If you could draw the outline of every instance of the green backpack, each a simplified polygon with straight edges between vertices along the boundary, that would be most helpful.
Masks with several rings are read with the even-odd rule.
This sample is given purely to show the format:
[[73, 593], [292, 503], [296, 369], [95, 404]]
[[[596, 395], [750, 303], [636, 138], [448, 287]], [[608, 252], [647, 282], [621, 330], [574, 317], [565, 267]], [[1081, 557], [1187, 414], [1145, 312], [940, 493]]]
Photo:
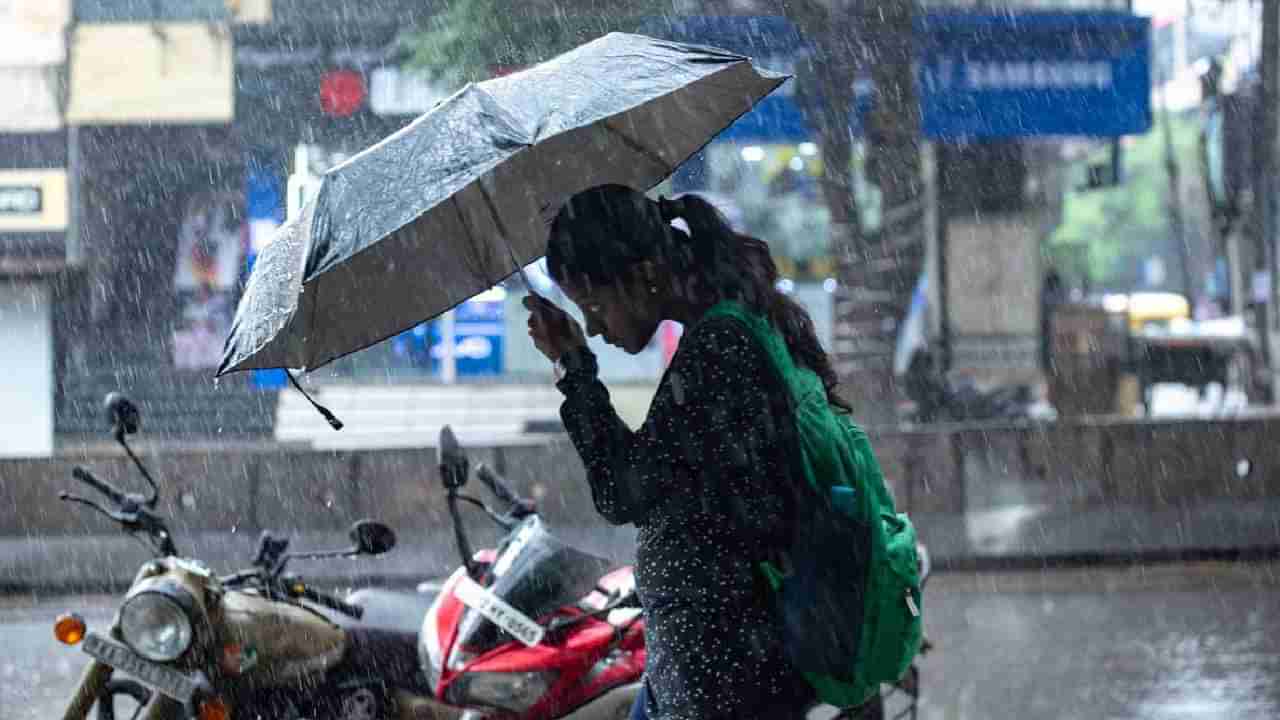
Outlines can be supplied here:
[[821, 702], [844, 708], [861, 705], [877, 693], [881, 684], [895, 683], [904, 676], [919, 650], [922, 638], [922, 602], [915, 530], [905, 514], [897, 513], [866, 433], [845, 415], [836, 412], [827, 401], [825, 387], [815, 372], [795, 365], [783, 338], [768, 321], [735, 302], [722, 302], [709, 311], [705, 318], [728, 317], [740, 322], [759, 343], [789, 393], [807, 491], [799, 493], [798, 519], [789, 551], [782, 557], [760, 563], [762, 571], [778, 598], [788, 658], [811, 684]]

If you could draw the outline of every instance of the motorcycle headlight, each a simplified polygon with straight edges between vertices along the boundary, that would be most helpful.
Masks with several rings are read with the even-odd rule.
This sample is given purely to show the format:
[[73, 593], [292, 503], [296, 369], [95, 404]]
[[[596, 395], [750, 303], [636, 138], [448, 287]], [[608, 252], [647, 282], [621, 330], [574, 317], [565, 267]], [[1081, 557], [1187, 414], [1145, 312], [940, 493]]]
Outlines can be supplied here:
[[120, 609], [119, 628], [123, 641], [143, 658], [156, 662], [169, 662], [177, 659], [190, 647], [193, 637], [191, 615], [195, 600], [186, 589], [177, 583], [163, 581], [139, 585], [126, 600]]
[[481, 705], [503, 709], [519, 713], [527, 710], [543, 697], [556, 678], [555, 671], [541, 672], [479, 672], [463, 674], [449, 688], [447, 701], [464, 706]]

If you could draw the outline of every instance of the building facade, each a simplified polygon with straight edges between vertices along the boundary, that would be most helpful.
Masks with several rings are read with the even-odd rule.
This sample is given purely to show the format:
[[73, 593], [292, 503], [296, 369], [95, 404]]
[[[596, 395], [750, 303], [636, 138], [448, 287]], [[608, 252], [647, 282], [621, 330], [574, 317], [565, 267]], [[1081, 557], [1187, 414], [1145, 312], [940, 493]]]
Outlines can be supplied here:
[[5, 454], [48, 455], [58, 439], [98, 437], [103, 428], [101, 397], [110, 390], [124, 390], [140, 402], [154, 437], [252, 437], [272, 434], [279, 377], [248, 375], [212, 381], [238, 295], [255, 253], [284, 215], [297, 146], [325, 147], [328, 162], [380, 140], [426, 108], [431, 100], [401, 69], [393, 40], [425, 15], [420, 1], [360, 6], [280, 0], [194, 0], [175, 4], [119, 0], [17, 0], [0, 6], [0, 86], [19, 101], [0, 110], [0, 323], [7, 341], [0, 350], [7, 372], [0, 382], [13, 427], [3, 426]]
[[0, 108], [0, 336], [6, 340], [0, 344], [0, 403], [6, 410], [0, 418], [0, 456], [43, 456], [52, 452], [54, 442], [56, 367], [54, 324], [55, 308], [76, 262], [75, 239], [71, 236], [72, 188], [68, 181], [67, 131], [62, 120], [63, 94], [58, 83], [65, 59], [65, 29], [70, 13], [69, 0], [0, 4], [0, 91], [8, 100]]

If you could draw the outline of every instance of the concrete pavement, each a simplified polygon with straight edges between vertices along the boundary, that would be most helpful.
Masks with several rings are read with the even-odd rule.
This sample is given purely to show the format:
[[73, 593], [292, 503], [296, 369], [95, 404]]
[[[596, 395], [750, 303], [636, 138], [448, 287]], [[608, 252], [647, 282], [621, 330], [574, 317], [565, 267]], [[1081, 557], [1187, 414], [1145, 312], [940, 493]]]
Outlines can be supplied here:
[[1037, 504], [1014, 504], [959, 514], [919, 513], [912, 516], [936, 563], [943, 567], [986, 567], [1010, 565], [1038, 565], [1045, 562], [1074, 563], [1096, 560], [1154, 559], [1239, 554], [1250, 556], [1280, 556], [1280, 497], [1250, 500], [1204, 499], [1193, 505], [1157, 507], [1123, 504], [1082, 508]]
[[[1075, 564], [1109, 561], [1130, 562], [1205, 557], [1280, 557], [1280, 498], [1248, 501], [1207, 500], [1190, 507], [1150, 508], [1120, 504], [1099, 508], [1068, 509], [1060, 506], [1016, 505], [961, 514], [919, 513], [912, 516], [937, 568], [983, 568]], [[148, 555], [144, 546], [121, 534], [0, 539], [0, 590], [84, 591], [125, 584]], [[368, 582], [408, 585], [450, 573], [459, 563], [450, 527], [399, 527], [400, 546], [383, 558], [298, 562], [292, 570], [317, 582], [340, 585]], [[257, 542], [257, 534], [204, 532], [191, 537], [176, 537], [182, 552], [200, 559], [219, 572], [230, 572], [247, 566]], [[633, 557], [634, 532], [628, 529], [576, 528], [556, 525], [557, 535], [571, 544], [625, 564]], [[293, 549], [342, 547], [349, 543], [342, 533], [312, 533], [293, 535]], [[476, 535], [476, 545], [497, 540], [494, 533]]]

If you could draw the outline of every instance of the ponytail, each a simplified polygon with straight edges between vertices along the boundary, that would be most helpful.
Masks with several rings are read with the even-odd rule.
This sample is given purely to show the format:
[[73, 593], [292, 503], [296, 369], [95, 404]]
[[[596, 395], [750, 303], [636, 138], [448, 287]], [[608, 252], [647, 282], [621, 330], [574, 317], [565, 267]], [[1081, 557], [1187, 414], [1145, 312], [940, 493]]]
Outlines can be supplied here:
[[821, 345], [812, 320], [807, 311], [789, 296], [777, 289], [780, 274], [765, 241], [735, 232], [718, 209], [701, 197], [687, 194], [677, 199], [660, 198], [657, 204], [661, 218], [667, 223], [682, 219], [689, 229], [687, 236], [693, 262], [688, 268], [676, 268], [698, 276], [724, 299], [740, 301], [753, 311], [766, 317], [783, 337], [793, 360], [816, 373], [823, 382], [829, 404], [845, 412], [852, 409], [837, 393], [838, 379], [829, 357]]

